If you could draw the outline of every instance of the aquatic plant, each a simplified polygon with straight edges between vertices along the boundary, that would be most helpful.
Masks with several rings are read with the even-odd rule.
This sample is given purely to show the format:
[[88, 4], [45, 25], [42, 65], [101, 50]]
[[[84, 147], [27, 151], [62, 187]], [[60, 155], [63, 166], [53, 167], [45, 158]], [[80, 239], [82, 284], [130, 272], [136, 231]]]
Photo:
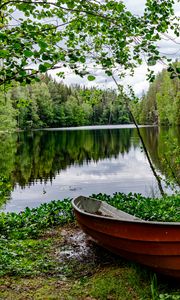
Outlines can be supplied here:
[[166, 196], [162, 198], [155, 198], [145, 197], [140, 194], [136, 194], [128, 193], [130, 194], [119, 193], [115, 193], [111, 196], [106, 194], [98, 193], [100, 194], [93, 194], [92, 197], [100, 200], [105, 201], [109, 204], [130, 214], [134, 215], [142, 219], [151, 221], [176, 222], [180, 222], [180, 194], [175, 194], [170, 196]]
[[[68, 198], [63, 200], [52, 201], [48, 203], [42, 203], [39, 207], [31, 209], [27, 207], [24, 211], [17, 213], [12, 212], [8, 213], [0, 212], [0, 237], [13, 239], [24, 239], [28, 237], [36, 237], [43, 229], [72, 222], [75, 220], [71, 202], [72, 199]], [[115, 207], [145, 220], [171, 222], [180, 222], [180, 194], [176, 194], [162, 198], [153, 198], [145, 197], [140, 194], [133, 194], [115, 193], [111, 196], [106, 194], [98, 193], [100, 194], [93, 194], [91, 197], [104, 201]]]
[[29, 237], [33, 237], [38, 235], [40, 231], [49, 227], [60, 225], [73, 221], [74, 219], [73, 211], [72, 210], [71, 199], [68, 198], [61, 201], [62, 200], [52, 201], [49, 203], [42, 203], [39, 207], [31, 209], [27, 207], [25, 210], [19, 213], [6, 213], [2, 212], [0, 215], [0, 236], [7, 238], [23, 239]]

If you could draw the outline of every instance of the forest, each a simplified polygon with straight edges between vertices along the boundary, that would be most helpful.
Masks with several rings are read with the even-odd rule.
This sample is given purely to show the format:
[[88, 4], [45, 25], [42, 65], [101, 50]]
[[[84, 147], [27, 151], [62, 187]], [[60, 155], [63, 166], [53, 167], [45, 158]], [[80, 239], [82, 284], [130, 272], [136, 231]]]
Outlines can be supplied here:
[[[134, 113], [136, 119], [139, 124], [155, 124], [168, 126], [175, 125], [180, 126], [180, 81], [178, 77], [173, 78], [170, 73], [167, 69], [163, 69], [156, 77], [153, 83], [151, 83], [148, 92], [144, 94], [142, 98], [138, 103], [132, 104], [132, 109]], [[176, 61], [176, 65], [179, 69], [180, 64]]]
[[129, 117], [122, 100], [117, 95], [116, 90], [102, 90], [95, 88], [90, 89], [76, 85], [68, 86], [51, 78], [50, 76], [46, 75], [41, 77], [39, 82], [34, 83], [24, 86], [16, 83], [7, 91], [5, 100], [3, 100], [4, 96], [1, 92], [0, 112], [1, 120], [1, 128], [13, 128], [28, 129], [50, 127], [60, 127], [75, 126], [90, 125], [113, 124], [120, 124], [129, 123]]
[[[46, 74], [40, 77], [38, 82], [27, 85], [22, 85], [14, 82], [5, 94], [1, 90], [0, 99], [0, 118], [1, 122], [0, 126], [1, 130], [6, 129], [31, 129], [51, 127], [61, 127], [91, 125], [114, 124], [126, 124], [131, 123], [126, 107], [121, 96], [118, 95], [116, 90], [111, 89], [103, 90], [96, 88], [88, 88], [75, 85], [67, 86], [62, 81], [58, 82]], [[151, 83], [148, 91], [140, 98], [138, 102], [131, 102], [131, 109], [138, 124], [156, 124], [168, 126], [175, 125], [180, 125], [180, 99], [179, 78], [171, 78], [171, 74], [164, 68], [156, 77], [153, 83]]]

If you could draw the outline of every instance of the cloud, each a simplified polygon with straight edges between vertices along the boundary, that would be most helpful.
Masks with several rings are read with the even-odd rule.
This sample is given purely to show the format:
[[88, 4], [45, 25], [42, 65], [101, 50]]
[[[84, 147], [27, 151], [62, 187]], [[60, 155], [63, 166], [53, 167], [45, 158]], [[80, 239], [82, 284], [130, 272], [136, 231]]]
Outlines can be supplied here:
[[135, 1], [129, 0], [125, 0], [123, 1], [129, 11], [130, 11], [134, 14], [140, 15], [143, 13], [145, 6], [145, 2], [147, 1], [143, 0], [133, 0]]
[[[86, 77], [82, 78], [74, 74], [68, 69], [66, 69], [67, 73], [66, 78], [62, 80], [64, 83], [69, 85], [74, 84], [78, 84], [82, 86], [91, 87], [98, 87], [103, 89], [112, 88], [116, 88], [116, 85], [111, 77], [107, 77], [103, 71], [94, 69], [90, 67], [90, 72], [96, 76], [96, 80], [92, 82], [88, 81]], [[125, 86], [130, 85], [132, 86], [137, 96], [141, 96], [143, 92], [148, 90], [149, 84], [147, 80], [146, 81], [147, 65], [144, 63], [136, 69], [133, 76], [127, 76], [122, 82]], [[158, 44], [161, 54], [173, 59], [179, 58], [180, 50], [179, 43], [180, 45], [180, 39], [175, 41], [170, 39], [164, 35], [161, 40]], [[146, 0], [125, 0], [123, 1], [129, 11], [130, 10], [133, 14], [139, 15], [142, 14], [145, 7]], [[158, 62], [153, 69], [156, 74], [162, 70], [166, 66]], [[180, 15], [180, 3], [176, 0], [174, 7], [177, 17]], [[55, 75], [56, 71], [49, 71], [57, 80], [61, 80]], [[173, 38], [172, 31], [168, 34]]]

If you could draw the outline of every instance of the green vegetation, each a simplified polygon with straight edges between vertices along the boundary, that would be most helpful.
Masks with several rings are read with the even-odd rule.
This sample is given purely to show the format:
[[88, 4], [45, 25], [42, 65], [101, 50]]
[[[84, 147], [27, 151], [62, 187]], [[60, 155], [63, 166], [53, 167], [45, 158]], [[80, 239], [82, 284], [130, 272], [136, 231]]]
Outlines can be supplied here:
[[[15, 81], [23, 85], [41, 81], [39, 75], [51, 69], [58, 69], [60, 78], [64, 76], [64, 68], [70, 68], [76, 75], [85, 76], [92, 82], [96, 77], [87, 69], [91, 61], [94, 67], [101, 68], [107, 76], [113, 77], [114, 71], [116, 71], [116, 77], [121, 79], [130, 73], [132, 75], [135, 68], [143, 63], [141, 58], [145, 56], [149, 67], [155, 66], [158, 60], [167, 59], [160, 54], [157, 44], [163, 34], [170, 30], [179, 37], [179, 29], [174, 12], [174, 0], [165, 1], [161, 0], [158, 4], [155, 0], [146, 1], [144, 11], [140, 16], [134, 15], [126, 9], [125, 5], [117, 0], [101, 2], [92, 0], [88, 1], [57, 0], [53, 3], [41, 1], [36, 2], [28, 1], [14, 2], [2, 0], [0, 6], [1, 12], [0, 19], [2, 47], [0, 49], [0, 84], [3, 88], [3, 95], [7, 99], [8, 90]], [[14, 108], [18, 110], [18, 128], [35, 128], [45, 126], [66, 126], [90, 124], [119, 123], [128, 122], [127, 111], [130, 96], [123, 92], [123, 87], [118, 84], [119, 80], [114, 80], [118, 88], [118, 92], [121, 96], [121, 101], [116, 101], [111, 93], [104, 97], [105, 93], [98, 91], [89, 91], [93, 96], [85, 100], [77, 93], [71, 93], [65, 103], [52, 103], [52, 96], [49, 89], [53, 92], [53, 84], [48, 88], [46, 83], [42, 82], [31, 87], [18, 88], [20, 93], [15, 92], [14, 98], [16, 102], [11, 109], [11, 99], [7, 100], [10, 104], [5, 103], [4, 111], [9, 111], [10, 120]], [[171, 64], [170, 71], [173, 78], [179, 77], [179, 68]], [[158, 102], [163, 109], [162, 100], [167, 102], [168, 90], [165, 95], [160, 93]], [[151, 82], [154, 78], [153, 71], [149, 69], [148, 78]], [[109, 104], [105, 103], [108, 98], [112, 98]], [[161, 124], [164, 119], [164, 113], [162, 113]], [[14, 20], [14, 10], [17, 15]], [[59, 35], [59, 26], [62, 30]], [[57, 19], [58, 25], [53, 21]], [[122, 104], [123, 99], [126, 110]], [[0, 116], [6, 122], [5, 118]]]
[[2, 89], [0, 89], [0, 134], [2, 139], [2, 133], [5, 132], [14, 130], [16, 127], [16, 111], [13, 107], [11, 100], [7, 97], [4, 94]]
[[[39, 273], [42, 267], [41, 261], [45, 259], [39, 255], [45, 251], [50, 246], [49, 241], [36, 242], [36, 238], [46, 229], [57, 226], [69, 223], [74, 222], [74, 216], [72, 210], [71, 199], [65, 199], [62, 201], [53, 201], [49, 203], [40, 204], [40, 207], [31, 209], [27, 208], [22, 213], [0, 213], [0, 255], [1, 259], [0, 270], [0, 275], [9, 274], [17, 274], [22, 271], [24, 275], [26, 274]], [[143, 219], [161, 221], [180, 222], [180, 195], [175, 195], [167, 197], [164, 199], [154, 199], [146, 198], [138, 194], [131, 195], [131, 193], [127, 195], [120, 193], [115, 193], [112, 197], [104, 194], [93, 195], [92, 197], [105, 201], [118, 208], [135, 215]], [[37, 260], [36, 262], [35, 253], [37, 254]], [[26, 251], [29, 247], [30, 251]]]
[[[87, 70], [87, 66], [92, 60], [92, 65], [102, 68], [105, 72], [107, 76], [112, 76], [114, 67], [118, 71], [117, 75], [121, 78], [130, 72], [133, 73], [134, 68], [142, 63], [142, 55], [146, 55], [148, 66], [154, 66], [158, 60], [163, 58], [159, 51], [158, 43], [161, 39], [161, 35], [172, 30], [175, 36], [179, 36], [179, 25], [177, 19], [174, 14], [174, 0], [165, 1], [160, 0], [158, 5], [156, 0], [146, 1], [144, 10], [142, 14], [138, 16], [128, 11], [124, 3], [117, 0], [100, 2], [91, 0], [89, 2], [76, 0], [57, 0], [52, 3], [51, 1], [40, 1], [36, 2], [30, 1], [10, 1], [2, 0], [0, 7], [1, 13], [0, 17], [1, 31], [0, 38], [2, 42], [2, 46], [0, 52], [1, 63], [0, 68], [0, 85], [8, 84], [15, 80], [21, 83], [29, 83], [33, 80], [38, 80], [37, 74], [46, 72], [51, 69], [60, 69], [59, 76], [63, 76], [64, 67], [69, 67], [77, 74], [81, 76], [87, 76], [91, 82], [96, 77]], [[153, 78], [152, 71], [149, 71], [149, 80]], [[16, 11], [16, 18], [14, 21], [14, 11]], [[54, 20], [58, 20], [57, 24]]]
[[[57, 228], [54, 235], [49, 237], [49, 232], [44, 232], [48, 237], [44, 236], [36, 241], [26, 241], [27, 246], [22, 253], [22, 243], [20, 243], [20, 250], [18, 254], [19, 261], [15, 258], [14, 266], [18, 263], [18, 273], [10, 273], [0, 278], [0, 298], [9, 300], [13, 298], [18, 300], [29, 299], [56, 299], [61, 300], [100, 299], [105, 300], [109, 298], [113, 300], [129, 300], [134, 299], [151, 300], [151, 291], [150, 287], [151, 281], [151, 274], [144, 269], [136, 266], [110, 254], [97, 246], [93, 245], [88, 258], [85, 262], [77, 259], [66, 259], [63, 262], [54, 255], [55, 250], [60, 253], [64, 243], [63, 230], [68, 234], [72, 234], [72, 230], [66, 227], [66, 229]], [[168, 292], [167, 286], [164, 286], [161, 292]], [[70, 244], [65, 246], [71, 247]], [[77, 247], [76, 252], [80, 249]], [[21, 258], [24, 254], [24, 259]]]
[[0, 217], [0, 233], [4, 238], [9, 239], [23, 239], [27, 237], [34, 237], [38, 235], [41, 230], [53, 226], [62, 225], [74, 220], [70, 199], [64, 199], [63, 201], [57, 200], [59, 201], [52, 201], [49, 203], [45, 203], [41, 204], [38, 208], [31, 209], [27, 208], [22, 212], [18, 214], [16, 213], [5, 213], [1, 212]]
[[[2, 299], [58, 299], [63, 300], [78, 299], [121, 299], [125, 300], [136, 299], [152, 300], [169, 299], [178, 300], [179, 292], [178, 285], [159, 277], [157, 283], [151, 272], [144, 268], [115, 256], [91, 242], [86, 242], [86, 246], [81, 247], [81, 243], [85, 244], [85, 240], [80, 240], [81, 234], [74, 222], [74, 218], [70, 199], [66, 199], [62, 201], [53, 201], [47, 204], [43, 204], [38, 208], [28, 209], [18, 214], [14, 213], [0, 214], [0, 297]], [[128, 195], [116, 194], [112, 197], [100, 194], [93, 196], [100, 198], [118, 207], [118, 202], [122, 202], [123, 195], [127, 202], [147, 201], [149, 203], [151, 199], [146, 199], [139, 195]], [[171, 204], [180, 199], [174, 196], [169, 200]], [[138, 208], [142, 210], [142, 205]]]
[[152, 221], [159, 221], [176, 222], [180, 222], [180, 194], [168, 196], [164, 198], [148, 198], [144, 197], [140, 194], [135, 194], [129, 193], [128, 195], [121, 193], [116, 193], [112, 196], [104, 194], [92, 195], [93, 197], [106, 202], [113, 206], [126, 212], [136, 216], [142, 219]]
[[[32, 209], [26, 208], [26, 210], [18, 214], [16, 213], [1, 213], [0, 216], [0, 254], [1, 259], [0, 272], [1, 275], [8, 274], [17, 274], [22, 271], [24, 275], [39, 272], [38, 270], [42, 268], [41, 261], [45, 259], [40, 256], [42, 250], [46, 250], [50, 245], [48, 241], [42, 242], [41, 244], [30, 239], [36, 239], [41, 234], [43, 230], [60, 225], [66, 224], [70, 222], [75, 222], [70, 199], [65, 199], [62, 201], [53, 201], [49, 203], [40, 204], [40, 207]], [[120, 193], [115, 193], [112, 197], [104, 194], [93, 195], [93, 197], [107, 202], [116, 207], [143, 219], [161, 221], [180, 222], [180, 195], [175, 195], [167, 197], [164, 199], [154, 199], [146, 198], [138, 194], [131, 195], [131, 193], [127, 195]], [[35, 258], [35, 252], [37, 255], [37, 262]], [[30, 251], [26, 251], [29, 246]]]
[[[49, 180], [53, 180], [56, 175], [74, 164], [82, 165], [86, 161], [88, 165], [91, 161], [98, 162], [103, 159], [112, 158], [116, 158], [119, 154], [120, 156], [127, 155], [133, 149], [140, 147], [136, 129], [126, 128], [120, 130], [112, 129], [104, 130], [58, 131], [45, 131], [23, 132], [5, 135], [1, 136], [0, 151], [0, 172], [1, 174], [0, 183], [2, 176], [5, 180], [9, 187], [9, 192], [15, 188], [17, 184], [22, 188], [35, 182], [40, 179], [44, 184]], [[178, 189], [180, 176], [179, 161], [179, 157], [180, 137], [178, 128], [168, 128], [170, 129], [151, 127], [153, 128], [141, 128], [141, 133], [156, 169], [167, 179], [167, 183], [171, 186], [175, 184], [174, 188]], [[1, 205], [9, 199], [10, 193], [5, 197], [1, 199]], [[0, 193], [5, 193], [4, 187], [3, 179], [0, 188]]]
[[62, 201], [53, 201], [47, 204], [43, 203], [40, 207], [32, 209], [27, 208], [22, 212], [18, 214], [14, 213], [1, 213], [0, 216], [0, 275], [10, 274], [17, 275], [19, 274], [24, 276], [41, 274], [43, 272], [48, 272], [55, 267], [55, 263], [53, 264], [51, 259], [48, 259], [49, 249], [51, 249], [51, 239], [37, 239], [42, 233], [46, 229], [60, 225], [61, 226], [70, 222], [74, 221], [70, 199], [65, 199]]
[[0, 206], [5, 202], [6, 202], [7, 199], [9, 199], [12, 188], [12, 186], [10, 182], [6, 177], [0, 176]]
[[[114, 90], [109, 90], [103, 91], [95, 88], [89, 89], [85, 88], [81, 88], [78, 86], [65, 86], [62, 82], [58, 83], [50, 77], [46, 75], [42, 77], [40, 82], [24, 86], [19, 85], [17, 83], [7, 91], [8, 104], [11, 103], [14, 114], [14, 126], [23, 129], [27, 129], [49, 127], [61, 127], [100, 124], [109, 124], [130, 123], [127, 111], [124, 106], [123, 102]], [[0, 101], [0, 109], [4, 110], [4, 118], [6, 118], [6, 113], [5, 109], [7, 105], [3, 106]], [[3, 92], [1, 96], [3, 99]]]
[[85, 299], [89, 296], [93, 299], [104, 300], [108, 299], [121, 300], [126, 300], [137, 299], [148, 300], [152, 299], [151, 297], [150, 284], [150, 279], [147, 274], [144, 279], [142, 279], [143, 271], [138, 272], [136, 268], [132, 266], [123, 264], [125, 265], [120, 268], [116, 265], [112, 267], [107, 267], [103, 268], [88, 280], [86, 279], [84, 283], [80, 283], [73, 285], [71, 293], [65, 293], [65, 299], [73, 300], [74, 299]]
[[[140, 124], [156, 124], [169, 126], [170, 125], [180, 125], [180, 80], [178, 77], [172, 78], [168, 70], [165, 69], [157, 75], [154, 81], [150, 86], [147, 94], [143, 96], [142, 100], [137, 103], [132, 105], [132, 109], [136, 118], [137, 122]], [[173, 64], [179, 68], [180, 63], [176, 62], [177, 63]]]
[[[124, 100], [122, 95], [118, 95], [115, 90], [102, 90], [95, 88], [88, 89], [76, 85], [68, 87], [61, 82], [57, 82], [46, 75], [41, 77], [40, 82], [24, 86], [14, 83], [5, 94], [2, 89], [0, 93], [0, 131], [11, 131], [17, 127], [23, 129], [28, 129], [48, 127], [61, 127], [90, 125], [113, 124], [126, 124], [131, 122]], [[170, 73], [165, 69], [157, 75], [155, 81], [151, 84], [147, 93], [138, 103], [131, 102], [131, 108], [136, 120], [140, 124], [156, 124], [169, 126], [170, 125], [180, 125], [180, 97], [179, 90], [180, 82], [179, 78], [170, 78]]]
[[[0, 52], [0, 84], [3, 88], [3, 92], [0, 96], [0, 131], [12, 130], [15, 126], [15, 116], [17, 112], [17, 127], [22, 128], [35, 128], [45, 126], [67, 126], [97, 123], [127, 121], [127, 117], [117, 115], [122, 102], [117, 103], [118, 110], [114, 112], [114, 107], [108, 104], [102, 109], [104, 98], [104, 93], [92, 90], [86, 92], [95, 96], [82, 100], [82, 95], [73, 91], [63, 105], [53, 106], [52, 96], [46, 83], [37, 83], [32, 87], [24, 88], [17, 86], [21, 95], [8, 97], [12, 90], [8, 90], [13, 81], [23, 84], [30, 84], [32, 80], [39, 82], [39, 73], [44, 73], [51, 69], [62, 68], [58, 74], [63, 77], [63, 69], [68, 67], [80, 76], [87, 76], [91, 82], [96, 77], [86, 69], [91, 59], [95, 66], [103, 69], [107, 76], [113, 76], [114, 66], [118, 71], [117, 76], [121, 79], [127, 72], [133, 74], [134, 68], [142, 63], [142, 58], [145, 54], [149, 66], [154, 66], [158, 60], [163, 58], [159, 52], [158, 43], [162, 35], [171, 29], [175, 35], [179, 36], [178, 24], [173, 10], [174, 0], [162, 1], [151, 0], [146, 2], [145, 9], [141, 16], [132, 15], [120, 1], [82, 1], [76, 0], [37, 1], [10, 1], [2, 0], [0, 6], [0, 37], [1, 41]], [[65, 223], [73, 218], [71, 209], [67, 200], [67, 207], [55, 202], [36, 210], [27, 210], [20, 214], [1, 214], [0, 218], [2, 229], [0, 243], [1, 274], [24, 276], [37, 275], [42, 276], [54, 274], [55, 262], [59, 266], [52, 253], [57, 242], [53, 244], [52, 238], [48, 240], [42, 236], [44, 230], [51, 226]], [[121, 271], [116, 273], [106, 267], [106, 277], [103, 273], [92, 276], [86, 285], [83, 279], [69, 283], [65, 280], [65, 284], [57, 280], [59, 274], [63, 271], [57, 268], [56, 278], [49, 279], [29, 282], [30, 292], [22, 291], [22, 280], [16, 277], [13, 284], [19, 284], [20, 293], [11, 288], [10, 277], [3, 278], [4, 288], [0, 296], [6, 299], [24, 299], [28, 298], [53, 299], [55, 290], [55, 299], [81, 299], [87, 297], [95, 297], [101, 299], [116, 298], [123, 299], [150, 299], [149, 282], [143, 278], [143, 290], [142, 286], [142, 279], [137, 280], [137, 273], [127, 270], [121, 277], [121, 290], [117, 286]], [[165, 103], [169, 111], [169, 93], [170, 83], [166, 78], [166, 83], [157, 96], [157, 106], [159, 110], [159, 123], [179, 124], [179, 116], [177, 112], [179, 105], [178, 98], [174, 100], [173, 111], [176, 116], [174, 121], [173, 113], [166, 114]], [[3, 174], [1, 187], [2, 197], [6, 197], [11, 187], [11, 178]], [[75, 266], [63, 265], [64, 274], [73, 274]], [[173, 77], [178, 77], [179, 67], [171, 70]], [[13, 160], [9, 161], [8, 172], [12, 171]], [[150, 81], [155, 77], [150, 69], [148, 78]], [[28, 171], [24, 169], [25, 179], [29, 176]], [[161, 298], [169, 299], [169, 295], [164, 294]], [[106, 287], [107, 283], [111, 282], [111, 287]], [[125, 295], [124, 285], [128, 291]], [[56, 205], [61, 214], [56, 211]], [[59, 290], [63, 291], [59, 297]], [[16, 11], [16, 19], [13, 18]], [[169, 211], [167, 217], [171, 216]], [[136, 287], [132, 288], [135, 282]], [[3, 140], [3, 148], [5, 144]]]
[[[68, 87], [61, 82], [57, 82], [47, 75], [40, 76], [40, 82], [24, 86], [15, 83], [10, 87], [6, 93], [2, 90], [0, 94], [0, 130], [11, 130], [16, 128], [27, 129], [49, 127], [60, 127], [90, 125], [113, 124], [119, 124], [130, 123], [131, 121], [122, 95], [118, 95], [115, 90], [102, 90], [95, 88], [88, 89], [76, 85]], [[140, 124], [156, 124], [169, 126], [170, 125], [180, 125], [180, 97], [179, 90], [180, 82], [179, 78], [170, 78], [170, 73], [165, 69], [157, 75], [155, 81], [151, 84], [147, 93], [138, 103], [131, 103], [131, 108], [136, 120]]]

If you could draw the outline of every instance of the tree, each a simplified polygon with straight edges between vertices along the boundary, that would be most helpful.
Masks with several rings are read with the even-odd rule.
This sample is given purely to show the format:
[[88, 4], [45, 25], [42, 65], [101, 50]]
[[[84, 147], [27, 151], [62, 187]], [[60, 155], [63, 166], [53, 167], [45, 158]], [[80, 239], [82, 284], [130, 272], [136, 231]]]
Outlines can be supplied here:
[[[178, 24], [174, 16], [173, 5], [175, 0], [147, 0], [143, 16], [134, 16], [131, 12], [127, 11], [125, 5], [117, 0], [109, 0], [101, 1], [91, 0], [87, 1], [83, 0], [58, 0], [52, 1], [6, 0], [2, 0], [0, 5], [1, 15], [1, 32], [0, 36], [5, 45], [1, 50], [2, 65], [0, 71], [0, 84], [10, 83], [13, 80], [29, 83], [32, 78], [37, 79], [36, 75], [38, 72], [43, 73], [50, 69], [69, 66], [75, 73], [82, 76], [87, 73], [87, 65], [92, 59], [95, 65], [100, 65], [108, 76], [112, 76], [117, 85], [119, 92], [122, 96], [131, 117], [136, 126], [148, 159], [151, 165], [150, 159], [136, 122], [129, 106], [129, 98], [123, 91], [122, 87], [113, 75], [114, 70], [118, 70], [118, 77], [122, 78], [128, 69], [132, 74], [135, 67], [142, 63], [142, 55], [146, 55], [149, 67], [155, 65], [158, 60], [162, 58], [158, 49], [157, 42], [161, 39], [161, 35], [171, 29], [177, 35], [179, 35]], [[21, 17], [16, 17], [16, 23], [12, 24], [14, 17], [13, 13], [17, 10], [21, 12]], [[154, 77], [151, 70], [148, 77], [151, 81]], [[88, 78], [90, 81], [96, 78], [89, 73]], [[48, 20], [46, 18], [56, 20], [51, 22], [42, 22], [42, 20]], [[180, 70], [172, 68], [172, 74], [175, 74]], [[38, 67], [31, 67], [31, 63]]]
[[3, 131], [12, 131], [15, 127], [16, 123], [15, 118], [16, 113], [12, 106], [12, 101], [11, 103], [10, 99], [4, 99], [3, 94], [4, 93], [0, 93], [0, 134], [2, 130]]
[[12, 102], [14, 110], [16, 110], [17, 122], [18, 127], [24, 129], [37, 128], [50, 126], [53, 120], [53, 105], [50, 93], [49, 94], [48, 86], [43, 82], [39, 82], [41, 83], [37, 83], [25, 86], [22, 86], [18, 84], [14, 85], [13, 88], [9, 88], [8, 95]]
[[174, 94], [172, 81], [169, 77], [167, 73], [168, 72], [165, 72], [160, 88], [156, 95], [157, 106], [159, 119], [159, 123], [161, 124], [168, 125], [173, 123], [173, 119], [172, 108], [174, 100]]
[[[180, 125], [180, 99], [179, 90], [180, 80], [177, 78], [171, 79], [171, 76], [167, 70], [168, 69], [163, 69], [156, 77], [154, 82], [150, 86], [148, 92], [138, 104], [134, 104], [132, 108], [135, 116], [137, 116], [137, 119], [140, 124], [148, 124], [171, 125]], [[178, 68], [179, 64], [180, 63], [176, 62], [175, 64]]]
[[32, 88], [31, 99], [35, 101], [37, 105], [37, 113], [39, 117], [39, 123], [35, 124], [38, 126], [36, 127], [41, 127], [50, 125], [53, 121], [53, 103], [48, 88], [46, 84], [42, 82], [43, 83], [37, 84], [37, 83], [32, 85]]
[[[112, 70], [117, 68], [119, 77], [123, 77], [127, 70], [133, 71], [136, 66], [142, 63], [142, 55], [146, 55], [149, 66], [155, 65], [158, 60], [162, 58], [157, 47], [156, 43], [160, 40], [162, 35], [170, 29], [177, 35], [179, 35], [178, 26], [173, 9], [174, 0], [164, 1], [166, 0], [147, 0], [145, 9], [142, 16], [136, 16], [127, 10], [124, 4], [118, 0], [111, 0], [99, 1], [91, 0], [87, 1], [83, 0], [62, 0], [48, 1], [23, 0], [19, 1], [15, 0], [2, 0], [0, 6], [1, 13], [0, 20], [1, 31], [0, 36], [2, 43], [0, 50], [1, 66], [0, 73], [0, 84], [9, 83], [13, 80], [29, 83], [32, 78], [38, 80], [37, 73], [43, 73], [50, 69], [54, 69], [68, 66], [77, 74], [83, 75], [86, 74], [86, 67], [92, 59], [96, 65], [100, 65], [108, 76], [112, 76]], [[93, 81], [94, 77], [90, 74], [88, 79]]]

